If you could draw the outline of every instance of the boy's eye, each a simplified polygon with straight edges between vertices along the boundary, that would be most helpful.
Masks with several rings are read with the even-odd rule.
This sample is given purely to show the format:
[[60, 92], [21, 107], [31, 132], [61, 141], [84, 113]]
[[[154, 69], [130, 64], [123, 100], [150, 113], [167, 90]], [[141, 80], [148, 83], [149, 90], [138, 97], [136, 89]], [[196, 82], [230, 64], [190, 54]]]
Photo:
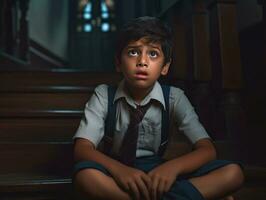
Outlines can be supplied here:
[[129, 56], [137, 56], [138, 55], [138, 51], [133, 49], [131, 50], [129, 50], [128, 53]]
[[157, 55], [159, 55], [157, 51], [150, 51], [149, 54], [150, 57], [155, 58], [159, 56]]

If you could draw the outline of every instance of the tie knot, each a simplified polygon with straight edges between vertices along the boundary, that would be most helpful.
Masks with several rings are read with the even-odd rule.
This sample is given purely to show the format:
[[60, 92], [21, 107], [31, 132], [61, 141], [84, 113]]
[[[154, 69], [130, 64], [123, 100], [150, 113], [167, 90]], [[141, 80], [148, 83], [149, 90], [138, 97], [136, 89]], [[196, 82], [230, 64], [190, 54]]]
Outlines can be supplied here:
[[131, 124], [137, 125], [138, 124], [141, 122], [150, 105], [150, 103], [147, 104], [143, 106], [139, 106], [139, 105], [135, 108], [134, 108], [130, 106], [129, 113], [130, 111], [130, 120]]

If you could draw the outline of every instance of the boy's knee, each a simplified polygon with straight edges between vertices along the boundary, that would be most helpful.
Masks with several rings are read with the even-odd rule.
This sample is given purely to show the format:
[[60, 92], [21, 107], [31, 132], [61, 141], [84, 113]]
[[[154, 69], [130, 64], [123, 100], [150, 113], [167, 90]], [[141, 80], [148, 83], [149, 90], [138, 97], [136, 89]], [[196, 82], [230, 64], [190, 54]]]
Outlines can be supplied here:
[[75, 176], [73, 181], [75, 189], [76, 195], [83, 198], [88, 199], [98, 199], [96, 200], [104, 199], [102, 200], [108, 199], [117, 200], [115, 199], [127, 200], [130, 198], [127, 194], [118, 188], [118, 187], [113, 179], [101, 171], [96, 169], [90, 169], [92, 168], [88, 169], [84, 169], [77, 172]]
[[225, 181], [229, 183], [227, 184], [233, 184], [237, 187], [239, 187], [243, 184], [244, 180], [244, 176], [243, 172], [241, 168], [238, 164], [230, 164], [228, 165], [224, 167], [223, 167], [225, 171], [224, 172], [223, 174], [227, 181]]
[[[81, 195], [84, 194], [82, 195], [86, 194], [86, 196], [91, 196], [91, 197], [95, 196], [97, 193], [96, 188], [95, 190], [95, 185], [98, 185], [102, 183], [100, 181], [102, 176], [106, 176], [103, 173], [98, 170], [94, 169], [84, 169], [79, 171], [75, 174], [75, 176], [73, 181], [75, 188], [76, 192]], [[95, 193], [96, 191], [96, 194]]]
[[[85, 169], [78, 171], [75, 175], [74, 180], [74, 184], [81, 184], [83, 183], [88, 184], [92, 184], [96, 181], [101, 179], [98, 179], [102, 176], [106, 176], [103, 173], [96, 169]], [[88, 181], [89, 180], [91, 181]]]

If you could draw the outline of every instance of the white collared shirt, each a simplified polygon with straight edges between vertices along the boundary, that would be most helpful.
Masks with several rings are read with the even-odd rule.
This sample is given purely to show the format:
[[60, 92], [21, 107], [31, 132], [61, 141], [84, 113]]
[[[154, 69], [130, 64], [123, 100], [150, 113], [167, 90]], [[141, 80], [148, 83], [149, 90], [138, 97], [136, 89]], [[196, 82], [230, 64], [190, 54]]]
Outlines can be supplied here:
[[[136, 156], [136, 157], [155, 155], [159, 148], [161, 137], [161, 133], [162, 109], [165, 109], [165, 103], [161, 86], [157, 81], [153, 88], [147, 96], [141, 101], [139, 105], [145, 105], [150, 102], [151, 99], [155, 100], [148, 109], [142, 121], [139, 126], [139, 133]], [[180, 130], [177, 132], [181, 132], [193, 143], [203, 138], [209, 138], [209, 136], [204, 128], [199, 121], [194, 109], [181, 89], [174, 87], [170, 87], [169, 106], [170, 124], [171, 130]], [[84, 117], [81, 121], [78, 130], [73, 138], [83, 138], [89, 140], [97, 147], [104, 135], [105, 120], [107, 115], [108, 103], [107, 85], [100, 85], [96, 87], [94, 92], [90, 99], [85, 106]], [[114, 101], [117, 101], [116, 120], [112, 151], [113, 155], [117, 155], [129, 123], [129, 110], [127, 103], [131, 106], [136, 107], [136, 103], [129, 95], [126, 91], [124, 81], [121, 81], [115, 94]]]

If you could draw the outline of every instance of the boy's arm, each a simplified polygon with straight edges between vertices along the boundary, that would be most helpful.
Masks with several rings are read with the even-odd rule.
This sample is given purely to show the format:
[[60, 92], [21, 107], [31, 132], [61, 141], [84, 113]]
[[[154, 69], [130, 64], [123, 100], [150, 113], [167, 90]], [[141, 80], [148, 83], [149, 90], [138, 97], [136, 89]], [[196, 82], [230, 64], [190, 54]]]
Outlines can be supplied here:
[[163, 193], [168, 191], [175, 180], [177, 176], [195, 171], [197, 169], [206, 163], [216, 158], [216, 152], [215, 148], [210, 139], [201, 139], [195, 143], [193, 147], [193, 151], [189, 153], [174, 159], [168, 161], [156, 168], [149, 172], [148, 174], [151, 178], [153, 183], [152, 186], [152, 195], [154, 199], [163, 194]]
[[193, 146], [193, 150], [189, 153], [169, 161], [166, 163], [170, 166], [174, 166], [172, 167], [175, 168], [177, 175], [189, 173], [194, 171], [203, 165], [212, 160], [216, 159], [216, 150], [213, 144], [210, 139], [200, 139], [200, 140], [196, 142]]
[[126, 167], [126, 166], [119, 162], [102, 153], [96, 149], [93, 143], [86, 139], [78, 138], [79, 139], [75, 139], [74, 148], [74, 158], [75, 162], [83, 161], [87, 160], [94, 161], [102, 165], [111, 172], [114, 171], [116, 171], [116, 169], [122, 167]]
[[74, 158], [75, 162], [81, 161], [88, 160], [94, 161], [104, 166], [111, 174], [118, 185], [124, 190], [134, 195], [136, 199], [140, 199], [140, 196], [142, 196], [146, 199], [150, 199], [149, 196], [149, 192], [148, 188], [150, 187], [151, 183], [150, 177], [142, 171], [129, 167], [115, 160], [95, 149], [95, 147], [93, 143], [86, 139], [79, 138], [75, 140], [74, 147]]

